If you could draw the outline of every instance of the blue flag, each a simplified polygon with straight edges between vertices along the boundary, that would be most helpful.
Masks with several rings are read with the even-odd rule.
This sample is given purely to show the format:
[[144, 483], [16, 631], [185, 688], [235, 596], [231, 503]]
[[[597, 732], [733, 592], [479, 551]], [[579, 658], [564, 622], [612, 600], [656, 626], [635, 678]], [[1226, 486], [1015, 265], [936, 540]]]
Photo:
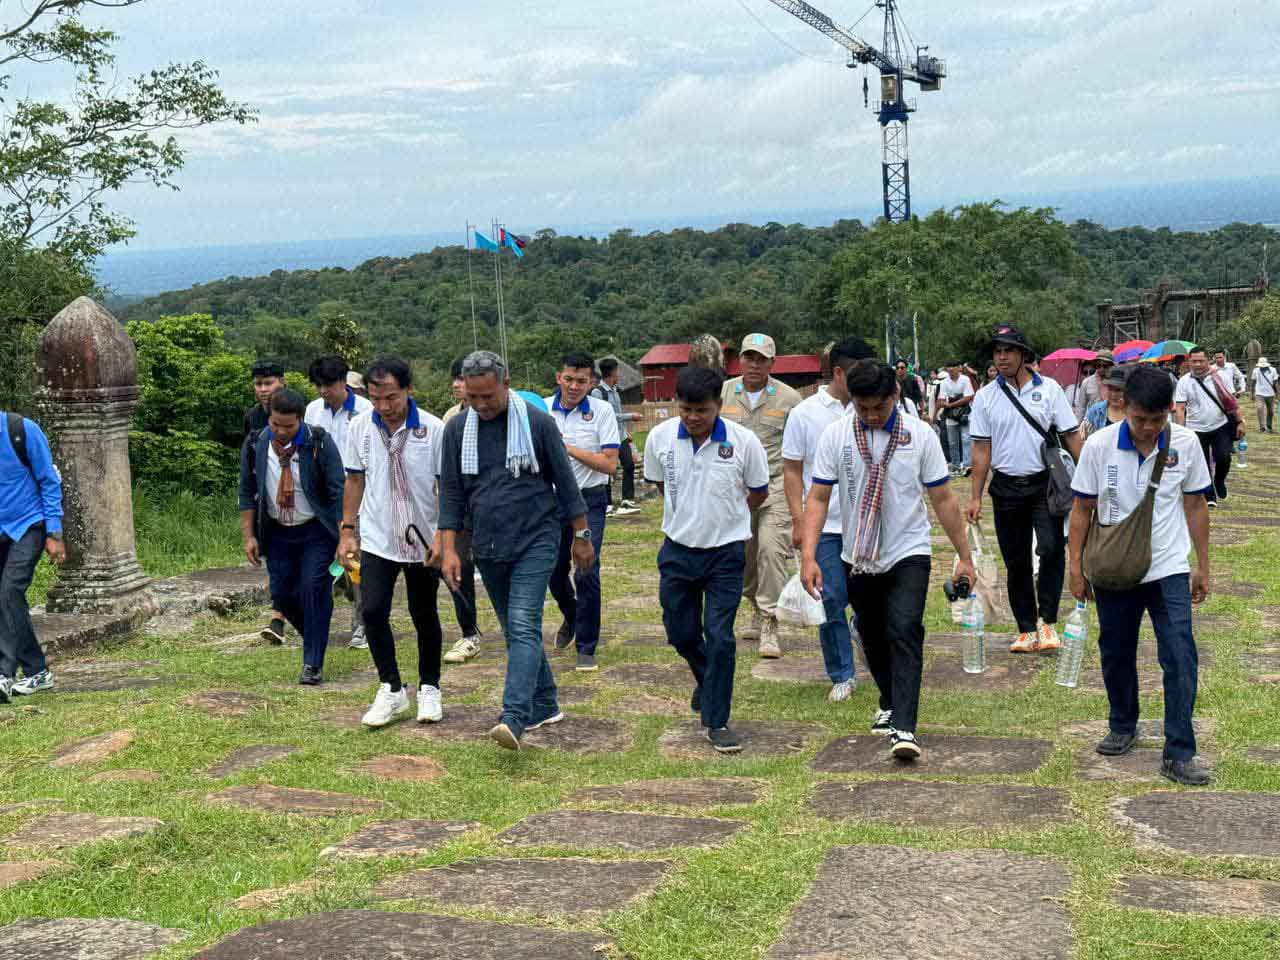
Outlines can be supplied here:
[[477, 249], [489, 250], [495, 252], [499, 252], [500, 248], [497, 243], [483, 234], [476, 230], [474, 236]]
[[517, 258], [522, 258], [524, 255], [523, 249], [524, 243], [522, 239], [503, 228], [500, 231], [500, 240], [503, 245], [508, 247], [513, 251]]

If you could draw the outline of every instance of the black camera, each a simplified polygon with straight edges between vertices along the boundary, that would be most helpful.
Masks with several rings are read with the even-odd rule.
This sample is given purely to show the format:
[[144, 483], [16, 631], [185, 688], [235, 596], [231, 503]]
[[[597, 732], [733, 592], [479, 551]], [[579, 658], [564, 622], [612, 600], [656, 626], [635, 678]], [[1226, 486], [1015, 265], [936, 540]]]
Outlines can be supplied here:
[[970, 594], [971, 586], [969, 579], [963, 576], [953, 580], [946, 581], [942, 585], [943, 592], [949, 603], [954, 603], [959, 600], [964, 600], [968, 598]]

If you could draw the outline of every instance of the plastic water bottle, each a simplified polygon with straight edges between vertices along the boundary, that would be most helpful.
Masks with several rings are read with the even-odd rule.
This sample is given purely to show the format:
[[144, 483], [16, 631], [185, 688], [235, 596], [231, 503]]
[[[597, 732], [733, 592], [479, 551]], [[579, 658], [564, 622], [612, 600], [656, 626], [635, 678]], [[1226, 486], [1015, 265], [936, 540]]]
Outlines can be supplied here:
[[1247, 456], [1248, 444], [1246, 439], [1243, 438], [1238, 441], [1237, 448], [1237, 456], [1235, 465], [1237, 469], [1246, 469], [1248, 465], [1247, 460]]
[[1088, 626], [1085, 602], [1077, 602], [1076, 607], [1069, 618], [1064, 628], [1057, 666], [1056, 684], [1073, 689], [1077, 686], [1088, 634]]
[[962, 663], [964, 671], [971, 674], [980, 674], [985, 672], [985, 615], [980, 599], [975, 591], [971, 593], [963, 608], [962, 617], [963, 636], [962, 641]]

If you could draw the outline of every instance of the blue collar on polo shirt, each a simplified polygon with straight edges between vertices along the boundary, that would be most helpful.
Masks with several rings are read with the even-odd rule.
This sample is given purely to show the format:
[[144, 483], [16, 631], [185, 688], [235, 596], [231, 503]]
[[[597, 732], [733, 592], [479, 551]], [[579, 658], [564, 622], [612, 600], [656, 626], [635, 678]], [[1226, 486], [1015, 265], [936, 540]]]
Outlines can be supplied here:
[[[1133, 441], [1127, 420], [1122, 420], [1120, 426], [1117, 442], [1117, 449], [1123, 451], [1134, 451], [1138, 456], [1140, 465], [1145, 462], [1145, 458], [1137, 449]], [[1162, 430], [1157, 439], [1157, 449], [1165, 449], [1167, 445], [1166, 431]]]
[[349, 414], [355, 412], [356, 400], [356, 396], [353, 390], [348, 386], [346, 389], [346, 398], [343, 403], [341, 408], [347, 411]]
[[585, 414], [590, 412], [590, 400], [589, 395], [584, 395], [580, 403], [574, 408], [565, 408], [560, 401], [561, 394], [558, 389], [553, 396], [552, 403], [552, 412], [571, 413], [572, 409], [576, 409]]
[[[718, 415], [709, 439], [713, 441], [724, 443], [727, 439], [727, 429], [723, 420]], [[677, 439], [692, 439], [683, 422], [680, 422], [677, 431]]]
[[[404, 425], [408, 429], [416, 429], [420, 427], [420, 420], [417, 406], [412, 397], [408, 398], [408, 411]], [[390, 433], [385, 423], [376, 410], [372, 416], [373, 422], [385, 432]]]
[[[1031, 371], [1031, 383], [1035, 386], [1040, 387], [1043, 383], [1043, 379], [1040, 375], [1033, 371]], [[1004, 384], [1008, 382], [1006, 378], [1001, 374], [997, 374], [997, 380], [1000, 384]]]
[[[898, 415], [899, 409], [896, 405], [890, 417], [880, 429], [887, 433], [892, 433]], [[867, 430], [871, 429], [859, 418], [858, 422], [863, 429]]]

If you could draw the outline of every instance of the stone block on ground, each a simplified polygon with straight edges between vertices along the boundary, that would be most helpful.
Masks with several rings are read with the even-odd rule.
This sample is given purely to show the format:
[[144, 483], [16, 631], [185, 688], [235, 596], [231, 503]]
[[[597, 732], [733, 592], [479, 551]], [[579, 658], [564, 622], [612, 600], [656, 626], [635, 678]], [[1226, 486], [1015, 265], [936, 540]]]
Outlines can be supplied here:
[[[1163, 697], [1163, 679], [1159, 670], [1138, 670], [1138, 686], [1141, 694], [1156, 697]], [[1093, 668], [1081, 670], [1077, 690], [1093, 694], [1106, 695], [1106, 690], [1103, 675], [1100, 669]], [[1203, 683], [1206, 671], [1202, 665], [1199, 671], [1200, 682]]]
[[1246, 758], [1251, 761], [1271, 765], [1280, 765], [1280, 746], [1250, 746], [1246, 753]]
[[629, 693], [611, 702], [608, 708], [610, 712], [643, 715], [672, 716], [688, 710], [688, 702], [677, 700], [671, 697], [655, 696], [645, 693]]
[[[824, 960], [847, 957], [863, 960], [1069, 960], [1072, 952], [1069, 914], [1062, 902], [1071, 888], [1068, 869], [1052, 860], [991, 850], [934, 851], [883, 846], [833, 847], [827, 853], [812, 889], [795, 908], [783, 933], [766, 955], [769, 960]], [[919, 907], [907, 924], [888, 906], [901, 898], [904, 890]]]
[[913, 762], [901, 762], [894, 759], [889, 751], [889, 739], [884, 736], [861, 734], [835, 740], [822, 750], [809, 765], [816, 771], [839, 773], [917, 772], [958, 776], [1015, 775], [1033, 773], [1047, 760], [1052, 750], [1050, 741], [1031, 739], [993, 738], [938, 734], [920, 734], [923, 757]]
[[630, 727], [621, 721], [581, 715], [566, 714], [565, 719], [556, 724], [527, 731], [522, 739], [522, 746], [580, 754], [607, 753], [621, 753], [630, 747], [633, 735]]
[[371, 823], [347, 839], [322, 851], [321, 856], [348, 858], [417, 857], [433, 851], [479, 825], [474, 822], [439, 822], [424, 820], [391, 820]]
[[440, 723], [418, 724], [411, 713], [406, 721], [392, 725], [399, 736], [457, 743], [474, 742], [488, 740], [488, 732], [500, 720], [500, 710], [497, 706], [482, 704], [468, 704], [452, 705], [446, 702], [443, 709], [444, 715]]
[[266, 698], [257, 694], [231, 690], [209, 690], [187, 696], [181, 702], [186, 705], [215, 716], [227, 718], [243, 718], [268, 702]]
[[1280, 857], [1280, 793], [1156, 791], [1114, 801], [1112, 812], [1117, 822], [1132, 833], [1137, 844], [1202, 856]]
[[788, 721], [731, 721], [730, 727], [737, 735], [743, 748], [740, 754], [717, 754], [708, 741], [699, 721], [689, 720], [667, 729], [658, 739], [658, 752], [671, 759], [692, 760], [780, 757], [792, 756], [805, 750], [825, 733], [825, 729], [817, 724]]
[[133, 741], [134, 731], [128, 729], [109, 732], [71, 742], [59, 748], [48, 766], [57, 768], [96, 763], [109, 758], [128, 747]]
[[371, 893], [375, 900], [422, 900], [449, 906], [478, 908], [500, 913], [529, 914], [542, 918], [564, 917], [572, 919], [590, 918], [626, 907], [653, 892], [671, 865], [662, 861], [606, 861], [559, 858], [555, 859], [483, 859], [459, 861], [445, 866], [413, 871], [386, 879]]
[[249, 911], [273, 908], [291, 897], [314, 893], [322, 887], [321, 881], [312, 879], [276, 888], [266, 888], [249, 892], [234, 900], [231, 905], [238, 910]]
[[430, 782], [440, 779], [446, 775], [445, 766], [438, 761], [428, 757], [405, 755], [384, 755], [367, 760], [355, 766], [352, 772], [373, 778], [408, 782]]
[[764, 788], [763, 781], [741, 778], [697, 779], [674, 779], [665, 779], [634, 781], [584, 788], [570, 795], [569, 802], [643, 806], [707, 807], [715, 806], [755, 804], [760, 798]]
[[1280, 915], [1280, 883], [1254, 880], [1216, 878], [1212, 880], [1202, 880], [1180, 877], [1153, 875], [1137, 875], [1123, 878], [1117, 888], [1115, 900], [1118, 906], [1135, 909], [1236, 918], [1273, 919]]
[[764, 659], [758, 660], [751, 666], [750, 674], [755, 679], [779, 682], [818, 684], [830, 686], [831, 682], [821, 658], [803, 657], [796, 656], [769, 660]]
[[205, 775], [216, 779], [232, 776], [282, 759], [298, 751], [296, 746], [260, 744], [237, 749], [205, 770]]
[[89, 784], [120, 783], [128, 783], [149, 784], [159, 782], [162, 776], [156, 771], [145, 769], [114, 769], [105, 771], [89, 776], [85, 782]]
[[333, 816], [376, 813], [385, 805], [383, 801], [324, 791], [282, 787], [265, 784], [231, 787], [205, 796], [209, 802], [237, 807], [261, 813], [286, 814], [298, 814], [310, 816]]
[[987, 662], [985, 671], [980, 674], [971, 674], [964, 671], [962, 661], [957, 657], [944, 656], [934, 658], [924, 666], [921, 685], [929, 689], [946, 689], [973, 692], [992, 692], [1025, 689], [1033, 683], [1044, 661], [1037, 657], [1008, 658], [998, 662]]
[[677, 664], [625, 663], [605, 666], [601, 669], [600, 676], [602, 680], [640, 688], [657, 687], [677, 687], [693, 689], [693, 678], [687, 666], [682, 662]]
[[62, 918], [58, 919], [25, 919], [0, 928], [0, 960], [142, 960], [186, 938], [187, 932], [129, 920]]
[[914, 827], [924, 827], [954, 830], [975, 829], [1014, 829], [1037, 830], [1070, 822], [1070, 796], [1065, 790], [1018, 785], [970, 784], [885, 780], [859, 783], [825, 782], [818, 785], [810, 807], [817, 816], [832, 819], [848, 819]]
[[560, 847], [570, 849], [618, 849], [636, 852], [672, 849], [682, 847], [711, 847], [725, 842], [746, 824], [742, 821], [705, 818], [694, 818], [600, 811], [561, 810], [529, 816], [502, 833], [499, 838], [505, 844], [520, 847]]
[[61, 862], [50, 860], [34, 860], [11, 862], [0, 861], [0, 890], [35, 879], [64, 867]]
[[[1210, 595], [1215, 593], [1231, 597], [1251, 599], [1261, 596], [1264, 591], [1264, 587], [1256, 582], [1238, 581], [1225, 578], [1216, 578], [1211, 582]], [[1280, 518], [1267, 518], [1272, 521], [1266, 525], [1270, 526], [1280, 526]]]
[[244, 928], [196, 955], [196, 960], [370, 960], [377, 957], [404, 960], [493, 960], [497, 958], [536, 958], [540, 960], [601, 960], [608, 949], [608, 939], [595, 933], [567, 932], [424, 914], [350, 910], [316, 914]]
[[146, 817], [107, 817], [84, 813], [55, 813], [39, 817], [25, 825], [20, 832], [11, 835], [2, 842], [5, 847], [11, 849], [53, 850], [69, 849], [96, 842], [119, 840], [148, 834], [163, 825], [160, 820]]
[[[1105, 737], [1109, 730], [1109, 722], [1105, 718], [1068, 724], [1060, 728], [1062, 733], [1071, 737], [1078, 737], [1092, 741], [1099, 741]], [[1137, 732], [1139, 746], [1162, 746], [1164, 741], [1163, 721], [1159, 719], [1144, 719], [1138, 721]], [[1198, 740], [1211, 739], [1216, 731], [1216, 719], [1207, 717], [1193, 718], [1193, 728]]]
[[[1075, 758], [1075, 776], [1082, 780], [1127, 783], [1162, 782], [1160, 772], [1164, 746], [1156, 747], [1136, 747], [1122, 756], [1102, 756], [1092, 748], [1086, 747], [1077, 752]], [[1199, 760], [1212, 769], [1214, 757], [1200, 754]]]

